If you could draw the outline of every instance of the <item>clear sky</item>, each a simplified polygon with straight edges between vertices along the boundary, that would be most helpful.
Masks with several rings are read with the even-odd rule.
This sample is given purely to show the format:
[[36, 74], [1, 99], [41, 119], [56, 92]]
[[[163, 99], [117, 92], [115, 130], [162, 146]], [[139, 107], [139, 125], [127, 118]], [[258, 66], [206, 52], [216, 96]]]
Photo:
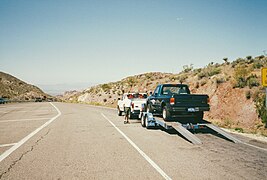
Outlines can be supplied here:
[[256, 56], [263, 54], [263, 50], [267, 50], [267, 0], [186, 0], [182, 1], [178, 0], [73, 0], [0, 0], [0, 70], [11, 74], [29, 83], [40, 84], [82, 83], [86, 82], [99, 83], [116, 81], [128, 76], [153, 71], [179, 73], [184, 65], [192, 64], [196, 67], [203, 67], [212, 61], [222, 63], [225, 56], [231, 61], [239, 57], [245, 57], [249, 55]]

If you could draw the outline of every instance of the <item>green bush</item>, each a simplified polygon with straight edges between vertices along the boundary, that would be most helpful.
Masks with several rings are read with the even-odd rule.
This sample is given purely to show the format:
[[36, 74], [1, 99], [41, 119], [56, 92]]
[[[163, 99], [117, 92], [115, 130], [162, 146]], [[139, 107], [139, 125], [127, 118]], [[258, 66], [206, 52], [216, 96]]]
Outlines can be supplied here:
[[201, 78], [207, 77], [207, 74], [203, 71], [198, 74], [198, 79], [203, 79]]
[[103, 90], [105, 92], [109, 91], [111, 88], [109, 84], [102, 84], [101, 87]]
[[240, 58], [236, 59], [236, 60], [232, 62], [232, 67], [234, 68], [238, 65], [244, 65], [246, 62], [246, 60], [241, 58]]
[[246, 78], [248, 74], [248, 71], [246, 67], [244, 66], [239, 66], [235, 68], [234, 71], [234, 78], [236, 82], [235, 81], [234, 87], [240, 88], [244, 88], [246, 85]]
[[256, 110], [258, 114], [258, 115], [262, 120], [262, 122], [266, 124], [267, 127], [267, 110], [265, 105], [266, 103], [266, 97], [265, 93], [261, 93], [256, 97], [255, 97], [254, 101], [256, 106]]
[[210, 77], [217, 74], [221, 73], [221, 69], [219, 67], [212, 65], [208, 65], [206, 68], [202, 69], [202, 70], [198, 75], [198, 79], [201, 79], [205, 77]]
[[178, 79], [180, 83], [186, 82], [184, 81], [188, 78], [187, 77], [186, 75], [181, 75], [177, 77], [177, 81]]
[[225, 81], [225, 79], [223, 78], [216, 78], [216, 83], [219, 84], [226, 82]]
[[247, 84], [249, 87], [250, 88], [254, 87], [258, 87], [260, 84], [256, 75], [252, 75], [248, 77], [247, 80]]
[[264, 66], [258, 61], [253, 63], [253, 68], [255, 69], [259, 69]]
[[241, 128], [237, 127], [236, 129], [235, 127], [235, 131], [242, 133], [245, 131]]
[[189, 64], [191, 65], [184, 65], [183, 68], [183, 72], [187, 73], [188, 72], [192, 71], [193, 69], [193, 64]]

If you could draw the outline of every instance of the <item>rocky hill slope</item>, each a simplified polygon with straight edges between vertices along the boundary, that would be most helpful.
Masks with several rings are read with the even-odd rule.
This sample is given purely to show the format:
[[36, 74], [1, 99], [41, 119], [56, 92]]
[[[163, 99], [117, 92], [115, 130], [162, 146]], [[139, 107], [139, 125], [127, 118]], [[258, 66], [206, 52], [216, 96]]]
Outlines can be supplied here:
[[3, 72], [0, 72], [0, 97], [8, 98], [8, 99], [16, 101], [17, 100], [23, 101], [32, 100], [38, 97], [42, 98], [51, 97], [51, 96], [45, 93], [40, 89], [37, 87], [26, 83], [20, 80], [13, 76]]
[[64, 100], [71, 102], [75, 102], [86, 103], [96, 105], [102, 105], [116, 107], [117, 99], [119, 97], [125, 92], [148, 92], [153, 91], [157, 84], [164, 83], [181, 83], [188, 84], [192, 92], [192, 93], [207, 94], [210, 96], [211, 111], [205, 114], [206, 119], [223, 127], [233, 128], [239, 131], [252, 132], [258, 132], [267, 135], [266, 124], [267, 117], [265, 107], [265, 93], [264, 89], [261, 85], [261, 67], [267, 67], [267, 57], [261, 56], [254, 58], [248, 56], [245, 58], [240, 58], [230, 63], [226, 57], [223, 64], [216, 64], [212, 62], [203, 68], [198, 69], [194, 69], [192, 65], [185, 65], [183, 71], [177, 74], [155, 72], [142, 74], [125, 78], [120, 81], [103, 84], [98, 85], [87, 89], [82, 92], [75, 92], [72, 94], [68, 93]]

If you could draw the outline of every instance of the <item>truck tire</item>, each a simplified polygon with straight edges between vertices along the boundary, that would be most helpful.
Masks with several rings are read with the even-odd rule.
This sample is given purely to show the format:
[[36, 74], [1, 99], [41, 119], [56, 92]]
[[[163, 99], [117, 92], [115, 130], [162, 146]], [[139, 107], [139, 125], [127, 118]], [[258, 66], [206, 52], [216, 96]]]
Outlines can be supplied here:
[[142, 127], [146, 127], [146, 121], [145, 116], [144, 114], [141, 118], [141, 123]]
[[118, 106], [117, 110], [119, 110], [117, 112], [118, 116], [122, 116], [122, 110], [121, 112]]
[[170, 120], [170, 113], [167, 108], [168, 107], [164, 106], [162, 112], [163, 119], [166, 121]]

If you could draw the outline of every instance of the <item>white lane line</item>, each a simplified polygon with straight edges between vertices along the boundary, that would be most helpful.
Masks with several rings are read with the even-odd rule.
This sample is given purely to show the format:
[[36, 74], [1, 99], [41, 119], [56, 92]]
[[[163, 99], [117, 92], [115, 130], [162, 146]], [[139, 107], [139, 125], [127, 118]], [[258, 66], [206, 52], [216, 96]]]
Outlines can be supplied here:
[[18, 113], [31, 112], [39, 113], [40, 112], [54, 112], [50, 110], [31, 110], [27, 111], [23, 110], [24, 111], [17, 110], [15, 111], [0, 111], [0, 113], [2, 113], [6, 114], [11, 112], [14, 113]]
[[241, 142], [242, 144], [255, 148], [265, 151], [267, 151], [267, 149], [263, 148], [250, 144], [243, 142]]
[[0, 145], [0, 149], [2, 147], [7, 147], [16, 145], [18, 143], [12, 143], [8, 144], [4, 144]]
[[17, 149], [32, 137], [40, 131], [51, 123], [61, 115], [61, 112], [60, 111], [55, 105], [50, 102], [51, 105], [55, 108], [58, 113], [58, 114], [45, 123], [41, 126], [25, 137], [17, 143], [12, 147], [6, 151], [2, 154], [0, 156], [0, 162], [4, 160], [7, 157], [13, 152]]
[[35, 118], [31, 119], [19, 119], [5, 120], [1, 120], [0, 118], [0, 123], [13, 122], [28, 121], [39, 121], [44, 120], [48, 120], [51, 118]]
[[102, 113], [101, 114], [115, 129], [130, 143], [142, 156], [145, 160], [149, 162], [152, 167], [161, 174], [163, 178], [167, 180], [171, 180], [171, 179], [157, 164], [147, 155], [129, 138], [113, 123]]

